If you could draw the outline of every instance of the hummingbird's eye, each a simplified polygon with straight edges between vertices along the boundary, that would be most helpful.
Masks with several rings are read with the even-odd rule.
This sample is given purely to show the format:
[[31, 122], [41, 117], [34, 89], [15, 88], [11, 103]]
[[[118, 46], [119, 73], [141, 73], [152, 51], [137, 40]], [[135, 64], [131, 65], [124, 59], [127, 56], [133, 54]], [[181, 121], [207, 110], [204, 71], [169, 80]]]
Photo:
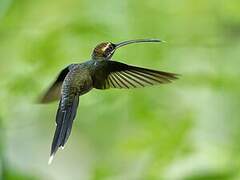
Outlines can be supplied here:
[[113, 48], [110, 46], [108, 47], [108, 51], [112, 51]]
[[111, 52], [114, 48], [111, 44], [110, 44], [107, 49], [107, 50]]
[[115, 50], [115, 45], [114, 44], [110, 44], [108, 48], [110, 52], [111, 52]]
[[111, 53], [114, 49], [114, 47], [110, 45], [109, 45], [105, 51], [107, 52], [105, 53]]

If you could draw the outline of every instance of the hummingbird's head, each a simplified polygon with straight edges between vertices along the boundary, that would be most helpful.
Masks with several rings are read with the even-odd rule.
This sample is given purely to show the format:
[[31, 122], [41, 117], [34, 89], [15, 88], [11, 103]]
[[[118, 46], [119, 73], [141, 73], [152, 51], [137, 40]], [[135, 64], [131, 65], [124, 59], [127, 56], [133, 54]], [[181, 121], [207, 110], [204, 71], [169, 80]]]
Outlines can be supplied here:
[[101, 43], [96, 46], [92, 53], [92, 58], [96, 60], [109, 60], [111, 58], [115, 51], [116, 47], [116, 45], [110, 42], [103, 42], [105, 43]]
[[135, 43], [152, 42], [163, 42], [163, 41], [156, 39], [136, 39], [138, 40], [133, 40], [125, 41], [115, 44], [110, 42], [106, 42], [98, 44], [94, 49], [92, 53], [92, 59], [95, 60], [110, 60], [114, 53], [117, 48], [130, 44]]

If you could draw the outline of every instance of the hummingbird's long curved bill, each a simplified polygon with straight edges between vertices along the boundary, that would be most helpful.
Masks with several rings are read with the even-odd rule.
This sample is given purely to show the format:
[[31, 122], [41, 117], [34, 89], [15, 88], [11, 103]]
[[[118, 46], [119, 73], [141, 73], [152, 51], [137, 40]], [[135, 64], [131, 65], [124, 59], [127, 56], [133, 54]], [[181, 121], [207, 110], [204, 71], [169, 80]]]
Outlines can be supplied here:
[[119, 48], [126, 45], [134, 43], [139, 43], [152, 42], [150, 43], [155, 42], [166, 42], [158, 39], [138, 39], [136, 40], [130, 40], [121, 42], [117, 44], [115, 44], [117, 49], [118, 48]]

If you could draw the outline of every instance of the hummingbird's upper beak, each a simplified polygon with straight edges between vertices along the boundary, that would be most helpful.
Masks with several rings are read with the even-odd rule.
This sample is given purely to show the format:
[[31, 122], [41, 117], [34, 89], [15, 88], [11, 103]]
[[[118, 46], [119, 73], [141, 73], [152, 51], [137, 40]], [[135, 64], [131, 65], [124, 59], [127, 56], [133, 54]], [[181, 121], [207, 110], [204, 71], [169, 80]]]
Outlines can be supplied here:
[[138, 39], [136, 40], [130, 40], [121, 42], [117, 44], [114, 45], [116, 46], [115, 49], [116, 49], [129, 44], [136, 43], [152, 42], [166, 42], [158, 39]]

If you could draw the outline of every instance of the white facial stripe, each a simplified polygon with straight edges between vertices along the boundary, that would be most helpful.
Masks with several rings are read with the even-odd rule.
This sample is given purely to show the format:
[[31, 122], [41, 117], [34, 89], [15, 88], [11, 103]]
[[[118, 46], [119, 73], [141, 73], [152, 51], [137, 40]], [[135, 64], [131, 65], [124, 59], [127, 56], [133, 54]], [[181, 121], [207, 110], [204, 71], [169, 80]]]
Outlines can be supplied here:
[[109, 42], [106, 46], [101, 49], [103, 52], [110, 46], [110, 44]]

